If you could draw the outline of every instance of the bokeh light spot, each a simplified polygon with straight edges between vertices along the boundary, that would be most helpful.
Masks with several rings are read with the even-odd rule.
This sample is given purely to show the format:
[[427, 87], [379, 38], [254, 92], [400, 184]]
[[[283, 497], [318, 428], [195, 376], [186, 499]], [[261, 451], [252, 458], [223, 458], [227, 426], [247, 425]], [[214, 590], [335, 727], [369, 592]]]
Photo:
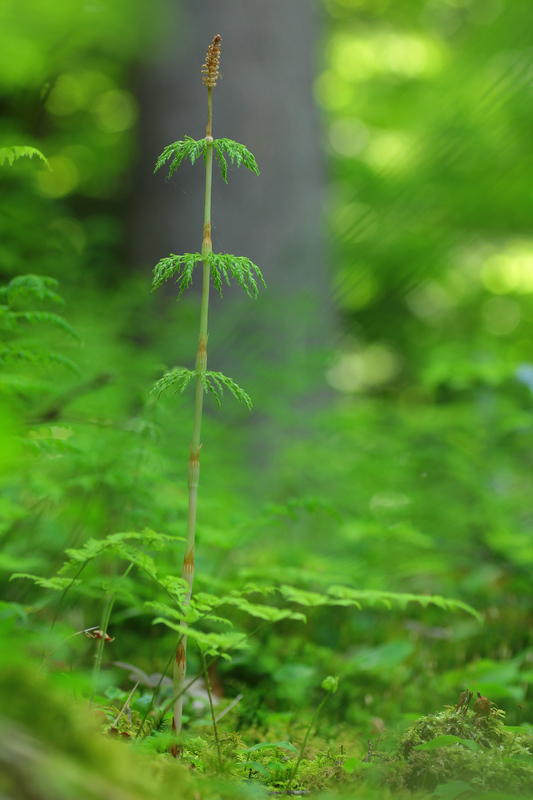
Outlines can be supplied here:
[[410, 167], [412, 162], [411, 149], [409, 139], [405, 134], [394, 131], [388, 131], [384, 132], [373, 132], [371, 140], [364, 153], [364, 158], [371, 167], [376, 171], [400, 172]]
[[133, 95], [129, 91], [115, 89], [101, 94], [95, 101], [92, 108], [97, 118], [97, 124], [103, 131], [113, 133], [125, 131], [132, 127], [137, 118], [137, 104]]
[[50, 170], [42, 170], [37, 173], [37, 181], [40, 192], [44, 195], [51, 197], [62, 197], [70, 194], [77, 185], [79, 177], [77, 168], [73, 161], [69, 158], [62, 156], [54, 156], [49, 159]]
[[368, 143], [369, 137], [368, 129], [358, 119], [341, 119], [334, 122], [330, 127], [328, 133], [329, 142], [334, 152], [339, 155], [347, 157], [352, 157], [358, 155]]
[[329, 384], [337, 390], [346, 393], [352, 393], [374, 388], [388, 383], [397, 376], [401, 368], [401, 358], [388, 344], [378, 342], [365, 347], [348, 351], [340, 351], [326, 373], [326, 378]]
[[331, 71], [325, 71], [319, 75], [314, 84], [314, 92], [318, 104], [327, 111], [335, 112], [340, 111], [351, 107], [353, 100], [353, 87], [347, 82]]
[[487, 289], [495, 294], [505, 294], [514, 291], [525, 294], [533, 292], [533, 246], [529, 243], [513, 243], [509, 248], [494, 255], [487, 259], [483, 266], [481, 276], [483, 284]]
[[487, 329], [492, 333], [498, 336], [504, 336], [513, 332], [517, 327], [521, 319], [520, 309], [517, 303], [509, 298], [499, 297], [495, 297], [488, 300], [483, 304], [482, 311], [484, 322]]

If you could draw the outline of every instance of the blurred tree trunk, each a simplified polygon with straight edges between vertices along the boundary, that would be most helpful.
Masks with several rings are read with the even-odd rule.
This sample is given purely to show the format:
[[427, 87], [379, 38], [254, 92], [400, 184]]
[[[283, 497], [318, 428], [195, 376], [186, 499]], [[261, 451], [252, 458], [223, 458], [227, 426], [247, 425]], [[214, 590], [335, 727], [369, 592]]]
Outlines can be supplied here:
[[[227, 373], [252, 393], [258, 379], [269, 396], [307, 393], [317, 349], [330, 343], [335, 322], [329, 297], [329, 279], [323, 241], [321, 205], [325, 186], [320, 125], [312, 94], [319, 29], [319, 10], [312, 0], [206, 0], [173, 5], [172, 36], [160, 61], [146, 68], [140, 78], [139, 93], [141, 109], [141, 152], [131, 224], [132, 262], [151, 267], [167, 254], [200, 251], [202, 235], [204, 176], [200, 166], [183, 165], [168, 183], [161, 172], [153, 176], [154, 161], [166, 145], [187, 135], [197, 139], [205, 136], [206, 94], [200, 75], [206, 52], [214, 34], [222, 35], [220, 70], [223, 76], [213, 93], [213, 136], [236, 139], [255, 154], [261, 173], [259, 177], [243, 168], [230, 167], [227, 187], [217, 173], [213, 193], [213, 251], [247, 256], [261, 268], [268, 286], [256, 301], [249, 300], [240, 289], [226, 287], [222, 304], [215, 295], [210, 322], [209, 367]], [[194, 361], [196, 341], [189, 356]]]

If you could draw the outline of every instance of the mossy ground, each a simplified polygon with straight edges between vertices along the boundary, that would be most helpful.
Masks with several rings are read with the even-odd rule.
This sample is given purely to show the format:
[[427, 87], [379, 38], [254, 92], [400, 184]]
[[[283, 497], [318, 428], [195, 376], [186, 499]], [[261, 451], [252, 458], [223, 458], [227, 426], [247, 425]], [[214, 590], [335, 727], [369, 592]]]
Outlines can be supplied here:
[[[387, 752], [375, 751], [372, 760], [373, 780], [394, 793], [424, 793], [427, 797], [458, 780], [468, 785], [473, 793], [505, 792], [507, 796], [533, 797], [533, 735], [525, 728], [505, 728], [503, 711], [493, 708], [489, 716], [481, 716], [470, 710], [464, 715], [451, 707], [446, 707], [443, 711], [422, 717], [397, 738], [394, 746]], [[454, 737], [474, 743], [469, 747], [460, 742], [450, 742], [444, 746], [431, 749], [418, 749], [441, 736]]]

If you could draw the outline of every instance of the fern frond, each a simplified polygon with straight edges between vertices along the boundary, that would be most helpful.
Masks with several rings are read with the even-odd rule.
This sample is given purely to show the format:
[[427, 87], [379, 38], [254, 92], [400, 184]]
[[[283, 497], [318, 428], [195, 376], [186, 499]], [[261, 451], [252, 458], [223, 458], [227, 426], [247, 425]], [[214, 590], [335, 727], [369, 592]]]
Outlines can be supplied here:
[[184, 140], [176, 142], [167, 146], [157, 160], [154, 172], [161, 168], [171, 159], [168, 177], [171, 177], [181, 164], [183, 160], [188, 158], [193, 165], [201, 154], [205, 155], [207, 144], [206, 139], [195, 140], [187, 135]]
[[183, 392], [196, 373], [193, 371], [177, 367], [164, 375], [161, 379], [157, 381], [150, 393], [157, 393], [158, 397], [159, 398], [163, 392], [170, 388], [173, 388], [173, 393]]
[[235, 161], [238, 167], [242, 165], [259, 176], [259, 169], [254, 156], [245, 146], [230, 139], [221, 138], [213, 141], [217, 159], [219, 163], [223, 179], [227, 184], [228, 165], [224, 153], [230, 158], [232, 165]]
[[0, 353], [0, 363], [6, 365], [24, 362], [34, 364], [43, 364], [50, 363], [60, 365], [74, 372], [79, 376], [81, 371], [75, 362], [56, 352], [33, 348], [32, 349], [14, 348], [5, 347]]
[[236, 279], [238, 285], [245, 290], [249, 297], [257, 298], [258, 293], [258, 288], [255, 276], [257, 276], [265, 288], [266, 286], [263, 276], [259, 268], [248, 258], [225, 254], [219, 254], [211, 253], [209, 257], [212, 272], [213, 284], [222, 298], [222, 276], [230, 285], [230, 277]]
[[11, 310], [7, 305], [0, 305], [0, 329], [3, 331], [12, 331], [16, 330], [17, 324], [16, 313]]
[[49, 579], [25, 573], [15, 573], [11, 575], [10, 580], [19, 579], [27, 579], [32, 581], [36, 585], [42, 588], [51, 589], [57, 591], [63, 591], [74, 583], [75, 584], [81, 583], [81, 581], [77, 580], [73, 582], [71, 578], [62, 578], [56, 577]]
[[210, 655], [224, 656], [224, 651], [235, 649], [249, 649], [249, 645], [243, 637], [241, 633], [236, 632], [218, 633], [206, 633], [182, 624], [177, 623], [162, 617], [158, 617], [154, 619], [152, 624], [163, 624], [175, 631], [181, 636], [185, 636], [198, 642], [202, 647], [207, 648]]
[[69, 548], [64, 551], [68, 558], [58, 570], [58, 575], [62, 575], [85, 564], [103, 554], [108, 553], [116, 555], [123, 559], [134, 563], [153, 577], [156, 571], [152, 560], [144, 551], [148, 549], [161, 550], [170, 542], [179, 541], [185, 541], [180, 537], [176, 537], [165, 534], [161, 534], [148, 529], [142, 532], [131, 532], [111, 534], [103, 539], [89, 539], [81, 548], [75, 549]]
[[154, 276], [152, 290], [154, 290], [170, 277], [177, 273], [177, 277], [176, 282], [179, 287], [178, 300], [184, 291], [192, 283], [192, 275], [195, 265], [203, 259], [200, 253], [186, 253], [182, 255], [176, 255], [172, 254], [168, 257], [160, 260], [154, 269]]
[[74, 338], [79, 341], [80, 337], [77, 333], [63, 317], [52, 312], [29, 311], [27, 312], [13, 312], [14, 320], [22, 320], [31, 324], [44, 323], [51, 325], [62, 330], [70, 335]]
[[0, 287], [0, 301], [5, 301], [9, 302], [13, 296], [18, 295], [24, 297], [30, 297], [39, 301], [49, 301], [64, 305], [64, 299], [49, 287], [58, 287], [58, 281], [51, 277], [32, 274], [26, 274], [15, 277], [5, 286]]
[[218, 372], [213, 372], [209, 371], [201, 374], [202, 383], [206, 392], [210, 391], [214, 397], [219, 411], [221, 407], [220, 397], [223, 393], [223, 387], [228, 388], [238, 402], [243, 402], [250, 411], [252, 408], [252, 403], [248, 394], [231, 379]]
[[22, 157], [27, 157], [31, 159], [34, 156], [42, 160], [48, 167], [50, 169], [49, 163], [47, 159], [40, 150], [30, 146], [13, 146], [5, 148], [0, 148], [0, 166], [2, 166], [7, 159], [10, 166], [17, 160]]
[[448, 611], [462, 610], [474, 616], [479, 622], [483, 622], [481, 615], [472, 607], [461, 601], [437, 596], [369, 590], [355, 590], [347, 586], [337, 585], [330, 586], [325, 593], [312, 592], [290, 586], [284, 585], [280, 587], [280, 591], [286, 599], [297, 604], [310, 607], [324, 605], [354, 607], [360, 610], [364, 607], [370, 607], [380, 604], [391, 610], [394, 605], [404, 609], [408, 602], [417, 602], [425, 608], [429, 605], [434, 605]]

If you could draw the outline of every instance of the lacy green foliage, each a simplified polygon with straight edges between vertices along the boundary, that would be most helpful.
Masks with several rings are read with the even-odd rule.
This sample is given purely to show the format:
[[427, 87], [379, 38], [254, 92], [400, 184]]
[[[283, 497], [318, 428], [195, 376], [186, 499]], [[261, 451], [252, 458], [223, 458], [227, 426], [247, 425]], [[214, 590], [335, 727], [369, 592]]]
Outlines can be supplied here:
[[[80, 337], [76, 332], [64, 318], [52, 312], [40, 311], [12, 312], [7, 309], [6, 316], [6, 324], [10, 330], [16, 329], [19, 322], [26, 322], [33, 325], [39, 323], [43, 323], [59, 329], [70, 335], [78, 341], [80, 341]], [[0, 307], [0, 314], [2, 318], [5, 307]], [[4, 320], [0, 319], [0, 326]]]
[[74, 372], [78, 375], [82, 374], [79, 367], [70, 359], [60, 354], [42, 349], [37, 348], [27, 349], [14, 346], [3, 349], [0, 353], [0, 363], [7, 367], [16, 365], [24, 362], [30, 364], [36, 365], [43, 364], [53, 364], [64, 367]]
[[380, 781], [393, 791], [414, 791], [423, 789], [429, 792], [440, 786], [439, 793], [444, 797], [446, 785], [452, 790], [452, 782], [465, 781], [473, 792], [506, 791], [512, 796], [530, 796], [533, 792], [533, 736], [524, 729], [506, 730], [503, 722], [504, 712], [494, 708], [489, 717], [480, 717], [470, 710], [465, 716], [449, 707], [443, 711], [421, 718], [400, 735], [389, 755], [376, 749], [372, 761], [372, 771], [381, 776]]
[[27, 325], [44, 324], [58, 329], [79, 341], [79, 336], [66, 320], [55, 312], [30, 310], [24, 311], [15, 310], [12, 305], [21, 300], [43, 302], [63, 303], [62, 299], [51, 287], [57, 287], [57, 281], [49, 277], [28, 274], [14, 278], [6, 285], [0, 288], [0, 332], [4, 340], [4, 346], [0, 352], [0, 363], [5, 367], [12, 367], [22, 363], [37, 365], [42, 364], [57, 364], [80, 374], [78, 366], [70, 359], [61, 354], [36, 346], [21, 345], [18, 339], [24, 332]]
[[[211, 275], [214, 287], [222, 298], [222, 278], [230, 285], [230, 277], [235, 279], [238, 285], [251, 297], [257, 297], [258, 289], [256, 276], [265, 287], [266, 283], [259, 268], [249, 258], [225, 254], [210, 253], [207, 258], [211, 266]], [[157, 288], [165, 281], [177, 273], [176, 282], [179, 288], [177, 300], [179, 300], [185, 289], [191, 285], [193, 272], [195, 265], [203, 260], [200, 253], [186, 253], [182, 255], [172, 254], [168, 257], [161, 259], [154, 269], [153, 289]]]
[[34, 299], [41, 302], [48, 301], [64, 305], [64, 299], [51, 289], [58, 286], [58, 281], [51, 277], [32, 274], [24, 274], [14, 278], [5, 286], [0, 287], [0, 302], [6, 302], [10, 305], [16, 296], [28, 299]]
[[216, 254], [212, 253], [209, 257], [212, 273], [213, 283], [222, 298], [222, 276], [230, 286], [230, 276], [235, 279], [238, 285], [251, 297], [256, 298], [258, 294], [258, 286], [254, 276], [257, 276], [265, 288], [266, 286], [263, 276], [259, 268], [249, 258], [225, 254]]
[[353, 607], [360, 609], [364, 607], [373, 607], [380, 604], [391, 610], [394, 605], [404, 609], [409, 602], [417, 602], [425, 608], [429, 605], [434, 605], [444, 610], [455, 611], [462, 610], [474, 616], [480, 623], [483, 621], [481, 615], [473, 608], [464, 602], [438, 596], [409, 594], [410, 593], [396, 593], [384, 591], [356, 590], [340, 585], [331, 585], [324, 594], [283, 585], [279, 588], [287, 600], [309, 607], [327, 605]]
[[5, 148], [0, 148], [0, 166], [3, 166], [5, 161], [7, 161], [11, 165], [17, 160], [23, 157], [33, 158], [35, 156], [40, 159], [49, 167], [49, 163], [47, 159], [40, 150], [30, 146], [13, 146]]
[[215, 139], [213, 143], [217, 158], [219, 162], [223, 179], [227, 184], [227, 175], [228, 165], [223, 153], [227, 153], [232, 163], [236, 162], [238, 168], [241, 164], [259, 176], [259, 170], [254, 156], [245, 146], [229, 139], [222, 138], [220, 139]]
[[[303, 614], [274, 606], [250, 602], [244, 595], [256, 593], [256, 586], [247, 586], [242, 591], [234, 590], [224, 595], [217, 596], [206, 593], [199, 593], [191, 598], [189, 607], [184, 603], [177, 609], [165, 603], [149, 602], [147, 606], [163, 615], [154, 619], [153, 624], [161, 623], [182, 635], [194, 639], [209, 655], [229, 659], [227, 650], [247, 648], [247, 637], [239, 632], [221, 633], [200, 631], [196, 628], [187, 627], [203, 622], [233, 627], [233, 623], [227, 618], [213, 612], [224, 606], [230, 606], [244, 613], [249, 617], [273, 623], [288, 619], [305, 623], [306, 619]], [[275, 587], [264, 587], [264, 591], [275, 592]]]
[[[223, 393], [223, 389], [226, 388], [230, 391], [238, 402], [243, 402], [250, 410], [253, 406], [249, 395], [230, 378], [218, 372], [208, 371], [200, 374], [204, 390], [211, 393], [215, 399], [219, 411], [221, 407], [221, 402], [220, 398]], [[198, 373], [185, 368], [177, 367], [164, 375], [154, 386], [150, 393], [155, 393], [160, 397], [163, 392], [169, 389], [173, 389], [174, 394], [183, 392], [193, 378]]]
[[[65, 593], [76, 586], [90, 596], [95, 590], [128, 592], [121, 584], [122, 577], [114, 580], [99, 576], [95, 580], [84, 583], [78, 577], [90, 561], [104, 555], [117, 557], [142, 571], [168, 592], [168, 586], [160, 582], [159, 573], [153, 559], [148, 555], [147, 550], [161, 551], [169, 544], [183, 539], [149, 530], [140, 533], [132, 532], [110, 534], [101, 540], [89, 539], [82, 548], [64, 550], [68, 558], [61, 566], [55, 577], [48, 578], [28, 573], [14, 573], [10, 580], [22, 578], [30, 580], [40, 587]], [[172, 579], [172, 585], [176, 586], [180, 579]], [[67, 576], [74, 571], [74, 576]]]
[[179, 288], [177, 300], [179, 300], [184, 291], [192, 283], [192, 275], [195, 265], [202, 260], [201, 253], [195, 253], [193, 254], [188, 253], [181, 255], [176, 255], [172, 254], [168, 257], [161, 259], [154, 269], [153, 290], [158, 287], [166, 280], [171, 277], [177, 272], [178, 276], [176, 282]]
[[183, 392], [193, 378], [196, 374], [195, 372], [187, 369], [186, 368], [176, 367], [157, 381], [151, 391], [151, 394], [155, 393], [159, 398], [164, 391], [172, 388], [174, 394]]
[[[170, 178], [185, 159], [189, 159], [192, 165], [202, 155], [206, 160], [207, 146], [207, 139], [195, 140], [190, 137], [186, 136], [184, 140], [176, 142], [166, 147], [156, 162], [155, 172], [163, 166], [170, 160], [168, 177]], [[228, 164], [225, 155], [229, 157], [232, 164], [236, 163], [238, 167], [242, 165], [256, 174], [260, 173], [254, 156], [245, 146], [229, 139], [222, 138], [213, 140], [213, 144], [223, 179], [227, 183]]]
[[252, 403], [249, 395], [230, 378], [219, 372], [208, 371], [201, 374], [202, 381], [205, 391], [210, 391], [215, 399], [219, 410], [221, 407], [220, 397], [223, 393], [223, 388], [227, 388], [233, 395], [236, 400], [245, 404], [250, 411], [252, 407]]
[[172, 160], [169, 166], [169, 172], [168, 177], [171, 177], [181, 164], [183, 160], [188, 158], [193, 165], [201, 154], [205, 155], [207, 143], [205, 138], [200, 140], [195, 140], [187, 135], [184, 140], [176, 142], [165, 147], [158, 159], [155, 166], [154, 173], [167, 163], [171, 158]]

